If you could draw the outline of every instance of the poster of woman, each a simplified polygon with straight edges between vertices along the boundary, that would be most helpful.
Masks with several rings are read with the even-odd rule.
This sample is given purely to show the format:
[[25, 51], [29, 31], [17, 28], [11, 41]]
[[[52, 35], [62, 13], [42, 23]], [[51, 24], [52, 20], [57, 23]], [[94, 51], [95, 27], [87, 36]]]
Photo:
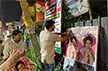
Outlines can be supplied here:
[[[67, 41], [66, 42], [66, 46], [65, 44], [66, 48], [66, 51], [64, 55], [64, 57], [65, 57], [72, 58], [70, 59], [77, 61], [75, 62], [79, 62], [83, 64], [83, 66], [88, 67], [84, 65], [88, 65], [91, 66], [96, 69], [97, 55], [98, 40], [98, 26], [88, 26], [86, 27], [79, 27], [71, 28], [72, 32], [72, 35], [71, 35], [69, 40]], [[88, 71], [90, 71], [89, 69]]]
[[0, 66], [0, 71], [35, 71], [36, 67], [36, 64], [34, 63], [26, 57], [25, 56], [21, 56], [21, 55], [20, 51], [16, 51], [14, 52], [13, 52], [9, 58], [2, 64]]

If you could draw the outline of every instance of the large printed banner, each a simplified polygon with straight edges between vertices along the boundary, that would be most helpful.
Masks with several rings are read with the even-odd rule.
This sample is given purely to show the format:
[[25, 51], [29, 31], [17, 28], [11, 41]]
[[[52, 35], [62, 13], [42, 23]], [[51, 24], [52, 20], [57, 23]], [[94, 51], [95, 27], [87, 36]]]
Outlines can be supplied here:
[[69, 13], [70, 11], [72, 15], [77, 16], [78, 16], [87, 12], [88, 12], [88, 5], [87, 0], [66, 0], [66, 5], [70, 8]]
[[[87, 66], [92, 66], [90, 67], [96, 69], [97, 55], [98, 40], [98, 26], [88, 26], [86, 27], [81, 27], [71, 28], [72, 32], [70, 37], [68, 41], [66, 41], [65, 46], [66, 46], [66, 50], [64, 56], [75, 62], [75, 60], [78, 64], [78, 62], [82, 64], [82, 66], [84, 66], [87, 71], [92, 71], [87, 69], [90, 68]], [[65, 65], [64, 65], [65, 67], [67, 66]]]
[[[55, 28], [54, 32], [57, 33], [61, 33], [61, 6], [62, 0], [47, 0], [49, 1], [45, 2], [45, 21], [51, 20], [51, 19], [55, 21]], [[56, 42], [55, 46], [55, 50], [57, 53], [61, 53], [61, 42]]]
[[35, 64], [30, 60], [26, 57], [24, 56], [21, 57], [21, 53], [19, 51], [15, 51], [17, 52], [12, 53], [10, 57], [1, 65], [0, 66], [0, 71], [35, 71], [36, 67], [36, 64]]

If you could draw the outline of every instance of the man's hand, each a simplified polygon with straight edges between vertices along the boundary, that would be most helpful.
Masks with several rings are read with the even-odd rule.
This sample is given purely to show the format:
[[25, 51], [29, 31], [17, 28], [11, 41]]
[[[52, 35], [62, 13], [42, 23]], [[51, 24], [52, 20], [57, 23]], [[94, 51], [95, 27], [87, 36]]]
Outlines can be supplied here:
[[23, 52], [23, 54], [22, 52], [20, 56], [23, 57], [25, 55], [26, 51]]
[[72, 32], [72, 30], [67, 30], [66, 32], [67, 36], [70, 36]]

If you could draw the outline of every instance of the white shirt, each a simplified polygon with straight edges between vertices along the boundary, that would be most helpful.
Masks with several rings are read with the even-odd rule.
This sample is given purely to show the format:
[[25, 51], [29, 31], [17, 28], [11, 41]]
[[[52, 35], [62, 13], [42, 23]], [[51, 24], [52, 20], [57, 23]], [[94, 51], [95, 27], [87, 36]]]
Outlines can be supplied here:
[[12, 40], [10, 40], [4, 47], [3, 53], [4, 55], [3, 59], [7, 59], [12, 53], [14, 50], [20, 50], [21, 54], [22, 53], [25, 51], [25, 47], [24, 43], [20, 41], [19, 43], [16, 43]]
[[55, 51], [54, 52], [55, 48], [55, 41], [59, 41], [60, 39], [61, 38], [57, 35], [46, 30], [42, 30], [44, 31], [41, 31], [40, 36], [40, 45], [41, 51], [40, 49], [41, 58], [41, 62], [44, 63], [53, 64], [54, 63], [54, 59]]

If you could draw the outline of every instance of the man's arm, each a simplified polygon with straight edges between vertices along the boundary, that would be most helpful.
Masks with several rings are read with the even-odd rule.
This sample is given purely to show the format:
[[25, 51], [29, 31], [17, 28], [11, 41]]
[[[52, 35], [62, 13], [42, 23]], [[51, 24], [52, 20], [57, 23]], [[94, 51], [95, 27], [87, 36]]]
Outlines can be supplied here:
[[65, 37], [60, 37], [60, 41], [63, 42], [67, 40], [68, 40], [69, 36], [63, 36]]
[[62, 32], [64, 33], [56, 33], [54, 34], [61, 35], [66, 35], [67, 32]]
[[[8, 51], [8, 47], [6, 46], [5, 45], [3, 52], [4, 55], [2, 61], [1, 60], [0, 64], [3, 64], [8, 58], [8, 53], [9, 55]], [[6, 47], [7, 47], [7, 48], [6, 49]]]
[[59, 41], [63, 42], [69, 39], [70, 35], [70, 33], [73, 31], [68, 30], [65, 32], [63, 33], [66, 34], [64, 37], [60, 37], [59, 40]]
[[61, 33], [56, 33], [54, 34], [61, 35], [67, 35], [68, 32], [73, 32], [70, 30], [66, 30], [65, 32]]
[[22, 52], [20, 56], [23, 57], [26, 53], [26, 51], [23, 52], [23, 54]]
[[20, 57], [21, 55], [21, 57], [25, 55], [27, 50], [26, 51], [26, 47], [23, 41], [22, 44], [23, 48], [22, 46], [23, 53], [21, 53]]
[[7, 43], [4, 47], [3, 53], [4, 57], [3, 55], [3, 60], [6, 61], [10, 55], [10, 47]]

